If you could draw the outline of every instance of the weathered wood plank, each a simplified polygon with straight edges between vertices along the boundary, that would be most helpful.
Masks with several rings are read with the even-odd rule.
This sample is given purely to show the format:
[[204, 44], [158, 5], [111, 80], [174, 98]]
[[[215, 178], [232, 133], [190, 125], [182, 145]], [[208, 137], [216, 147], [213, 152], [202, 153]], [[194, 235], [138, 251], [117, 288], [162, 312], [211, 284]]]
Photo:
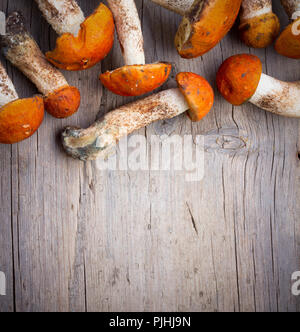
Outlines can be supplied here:
[[[101, 69], [99, 65], [89, 71], [77, 73], [65, 73], [68, 80], [82, 91], [82, 106], [80, 112], [70, 119], [61, 121], [47, 116], [39, 133], [27, 141], [11, 147], [1, 146], [2, 157], [0, 163], [1, 180], [0, 235], [0, 268], [8, 274], [8, 297], [0, 297], [0, 311], [171, 311], [300, 311], [300, 299], [291, 295], [291, 274], [299, 268], [300, 249], [299, 202], [300, 169], [298, 155], [298, 121], [278, 117], [264, 112], [250, 105], [234, 108], [223, 100], [216, 91], [215, 109], [201, 122], [193, 125], [185, 115], [166, 122], [157, 123], [136, 133], [147, 138], [148, 146], [147, 156], [151, 156], [150, 139], [152, 135], [194, 135], [204, 135], [205, 161], [205, 176], [201, 182], [187, 182], [183, 171], [123, 171], [99, 170], [96, 162], [84, 164], [67, 158], [61, 148], [57, 136], [65, 125], [87, 126], [94, 121], [99, 110], [106, 112], [132, 99], [114, 96], [101, 88], [98, 78]], [[206, 77], [215, 88], [215, 73], [224, 59], [235, 53], [250, 52], [258, 55], [264, 63], [264, 71], [281, 79], [290, 80], [299, 79], [299, 62], [279, 57], [272, 48], [261, 51], [250, 50], [240, 42], [235, 29], [210, 53], [196, 60], [183, 60], [177, 55], [173, 45], [173, 38], [181, 18], [145, 0], [136, 0], [143, 24], [147, 62], [162, 60], [174, 62], [175, 68], [171, 79], [164, 88], [175, 86], [174, 75], [179, 71], [194, 71]], [[17, 0], [0, 2], [1, 10], [22, 10], [28, 19], [31, 31], [44, 51], [54, 45], [55, 35], [40, 14], [34, 2]], [[35, 88], [19, 72], [7, 65], [21, 97], [36, 93]], [[102, 71], [117, 67], [123, 63], [117, 42], [112, 53], [102, 62]], [[80, 4], [87, 15], [100, 1], [94, 0], [86, 1], [80, 0]], [[278, 3], [274, 3], [283, 23], [287, 21]]]
[[[12, 219], [12, 148], [9, 146], [0, 145], [1, 152], [0, 167], [0, 199], [1, 203], [0, 208], [0, 271], [4, 272], [6, 280], [6, 296], [0, 296], [0, 312], [10, 312], [14, 311], [14, 251], [13, 242]], [[8, 1], [4, 0], [0, 3], [0, 10], [6, 12]], [[0, 60], [4, 65], [7, 62], [1, 57]]]

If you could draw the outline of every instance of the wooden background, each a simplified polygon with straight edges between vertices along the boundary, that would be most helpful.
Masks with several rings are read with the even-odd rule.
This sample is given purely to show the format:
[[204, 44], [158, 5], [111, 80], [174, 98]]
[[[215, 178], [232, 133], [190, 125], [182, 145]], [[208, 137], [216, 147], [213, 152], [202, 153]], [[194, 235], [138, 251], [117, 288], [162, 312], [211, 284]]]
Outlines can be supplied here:
[[[169, 121], [154, 124], [138, 133], [149, 137], [154, 134], [205, 135], [205, 176], [202, 182], [188, 183], [182, 174], [174, 171], [166, 172], [98, 171], [95, 162], [84, 163], [70, 159], [64, 154], [59, 141], [59, 134], [66, 125], [88, 126], [94, 121], [99, 110], [108, 111], [129, 101], [103, 90], [98, 80], [101, 64], [91, 70], [77, 73], [66, 73], [69, 82], [79, 87], [82, 93], [82, 108], [73, 118], [61, 121], [47, 116], [37, 135], [15, 146], [0, 145], [0, 171], [1, 177], [0, 204], [0, 270], [7, 274], [7, 296], [0, 298], [0, 311], [300, 311], [300, 299], [291, 295], [291, 274], [300, 269], [299, 166], [298, 120], [281, 118], [260, 110], [250, 105], [234, 108], [223, 100], [217, 92], [214, 110], [199, 124], [192, 124], [185, 115]], [[265, 72], [285, 81], [299, 80], [299, 61], [286, 59], [276, 54], [272, 47], [267, 50], [250, 50], [239, 41], [236, 28], [210, 53], [196, 60], [182, 60], [173, 48], [173, 39], [181, 17], [155, 6], [149, 0], [136, 0], [144, 28], [146, 54], [148, 62], [163, 60], [174, 62], [176, 69], [165, 88], [175, 86], [174, 75], [176, 71], [193, 71], [205, 76], [215, 86], [215, 74], [223, 60], [235, 53], [250, 52], [259, 56], [263, 62]], [[54, 46], [56, 35], [42, 17], [33, 0], [0, 0], [0, 9], [8, 13], [14, 10], [22, 10], [32, 33], [44, 51]], [[6, 63], [20, 96], [27, 97], [37, 92], [32, 84], [16, 70]], [[113, 51], [102, 64], [102, 70], [118, 67], [123, 63], [117, 42]], [[86, 14], [91, 13], [100, 0], [80, 0], [80, 4]], [[284, 25], [288, 21], [277, 0], [273, 3]]]

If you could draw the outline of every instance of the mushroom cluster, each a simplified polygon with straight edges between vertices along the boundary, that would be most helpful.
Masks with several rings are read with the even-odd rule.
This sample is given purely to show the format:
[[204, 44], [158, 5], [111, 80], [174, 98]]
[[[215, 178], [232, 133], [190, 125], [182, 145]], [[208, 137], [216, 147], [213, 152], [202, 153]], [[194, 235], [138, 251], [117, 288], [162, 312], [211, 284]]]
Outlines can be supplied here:
[[[0, 46], [5, 57], [35, 84], [41, 95], [20, 100], [15, 89], [3, 66], [0, 63], [0, 143], [10, 144], [19, 142], [33, 135], [39, 129], [44, 117], [44, 109], [56, 118], [66, 118], [76, 113], [80, 105], [80, 93], [76, 87], [70, 86], [59, 69], [74, 71], [85, 70], [91, 68], [107, 56], [114, 44], [114, 33], [116, 27], [120, 46], [124, 61], [124, 66], [100, 75], [101, 84], [115, 94], [123, 96], [139, 96], [149, 93], [162, 86], [169, 78], [172, 68], [169, 62], [146, 63], [142, 28], [135, 0], [107, 0], [108, 7], [101, 3], [87, 19], [75, 0], [35, 0], [43, 15], [58, 35], [55, 49], [44, 55], [26, 28], [23, 16], [18, 12], [13, 12], [6, 18], [4, 13], [0, 12]], [[280, 23], [272, 8], [272, 0], [151, 0], [151, 1], [184, 17], [175, 38], [175, 45], [180, 56], [189, 59], [204, 55], [217, 45], [233, 26], [240, 11], [239, 34], [246, 45], [255, 48], [266, 48], [278, 38], [274, 46], [278, 53], [290, 58], [300, 59], [300, 0], [281, 0], [283, 6], [292, 21], [279, 37]], [[121, 107], [108, 113], [86, 129], [67, 127], [62, 134], [63, 146], [69, 155], [80, 160], [93, 160], [99, 157], [106, 158], [121, 138], [155, 121], [169, 119], [186, 112], [193, 122], [202, 120], [212, 109], [214, 101], [214, 91], [205, 78], [190, 72], [181, 72], [176, 77], [178, 88], [163, 91]], [[261, 60], [254, 55], [240, 54], [231, 57], [224, 61], [217, 73], [217, 87], [223, 97], [233, 105], [241, 105], [248, 101], [262, 109], [282, 116], [300, 118], [300, 82], [282, 82], [263, 73]]]
[[80, 103], [80, 94], [77, 88], [69, 86], [65, 78], [60, 71], [55, 68], [48, 62], [38, 46], [26, 29], [23, 16], [18, 12], [14, 12], [8, 16], [6, 23], [6, 34], [0, 37], [0, 43], [5, 57], [36, 85], [37, 89], [44, 95], [45, 108], [49, 114], [57, 118], [65, 118], [71, 116], [78, 110]]

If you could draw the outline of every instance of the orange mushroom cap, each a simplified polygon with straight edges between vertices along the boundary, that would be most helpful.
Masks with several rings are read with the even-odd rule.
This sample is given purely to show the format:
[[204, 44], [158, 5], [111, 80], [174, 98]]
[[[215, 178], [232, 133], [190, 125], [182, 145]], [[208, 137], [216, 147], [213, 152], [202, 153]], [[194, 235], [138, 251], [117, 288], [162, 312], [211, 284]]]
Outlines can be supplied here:
[[278, 35], [280, 31], [280, 22], [276, 14], [272, 13], [267, 13], [262, 15], [245, 20], [239, 27], [240, 34], [241, 38], [247, 46], [257, 48], [265, 48], [272, 44]]
[[70, 33], [66, 33], [59, 37], [56, 42], [56, 48], [52, 51], [46, 53], [47, 59], [54, 65], [61, 69], [75, 71], [84, 70], [90, 68], [107, 56], [113, 46], [114, 38], [114, 32], [115, 28], [113, 16], [110, 10], [105, 5], [101, 3], [94, 13], [90, 16], [81, 24], [81, 28], [77, 37]]
[[19, 142], [28, 138], [34, 134], [38, 129], [43, 121], [44, 115], [44, 105], [43, 98], [39, 96], [34, 96], [36, 97], [25, 99], [19, 99], [9, 103], [4, 106], [0, 108], [0, 143], [5, 144], [11, 144]]
[[234, 105], [241, 105], [250, 99], [255, 93], [259, 84], [262, 73], [262, 64], [260, 60], [257, 56], [245, 54], [236, 55], [229, 58], [222, 64], [217, 74], [217, 85], [220, 92], [227, 101]]
[[181, 57], [190, 59], [198, 57], [206, 53], [216, 46], [232, 27], [236, 19], [239, 12], [242, 0], [208, 0], [210, 1], [195, 0], [195, 1], [190, 11], [185, 15], [177, 33], [175, 40], [175, 44]]
[[298, 59], [300, 59], [300, 17], [299, 19], [290, 24], [281, 34], [277, 40], [275, 46], [276, 51], [280, 54], [289, 58]]
[[79, 90], [75, 87], [67, 86], [57, 90], [45, 97], [45, 108], [48, 113], [57, 118], [66, 118], [71, 116], [76, 113], [80, 105], [81, 96]]
[[176, 78], [179, 88], [181, 92], [185, 97], [190, 108], [188, 112], [189, 117], [193, 122], [197, 122], [204, 118], [208, 114], [212, 108], [214, 103], [214, 92], [210, 84], [202, 77], [196, 74], [187, 72], [183, 72], [178, 74]]
[[116, 94], [123, 96], [139, 96], [150, 92], [158, 88], [165, 83], [169, 76], [171, 71], [172, 65], [167, 63], [156, 63], [153, 64], [125, 66], [110, 72], [109, 71], [105, 73], [100, 75], [100, 79], [103, 85], [109, 90]]

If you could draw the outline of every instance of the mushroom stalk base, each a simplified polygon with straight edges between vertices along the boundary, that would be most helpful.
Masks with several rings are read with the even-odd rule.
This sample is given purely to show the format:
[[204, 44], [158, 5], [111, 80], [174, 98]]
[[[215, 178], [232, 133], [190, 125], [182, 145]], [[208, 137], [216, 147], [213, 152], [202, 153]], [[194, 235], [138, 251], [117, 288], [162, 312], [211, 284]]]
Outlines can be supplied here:
[[6, 70], [4, 68], [0, 62], [0, 107], [1, 107], [13, 101], [18, 99], [18, 95], [16, 91], [12, 82], [7, 74]]
[[242, 22], [249, 19], [263, 15], [267, 14], [272, 12], [272, 0], [243, 0], [240, 18]]
[[135, 65], [144, 65], [145, 63], [144, 42], [140, 19], [134, 0], [121, 0], [117, 1], [113, 0], [109, 0], [107, 1], [115, 19], [120, 45], [124, 60], [126, 66]]
[[194, 2], [194, 0], [150, 0], [153, 2], [159, 5], [180, 15], [183, 16], [189, 11], [192, 6]]
[[293, 19], [297, 19], [292, 17], [294, 16], [293, 15], [298, 12], [300, 12], [300, 0], [281, 0], [281, 2], [287, 13], [289, 17], [289, 18]]
[[7, 24], [7, 35], [1, 37], [1, 43], [3, 47], [4, 54], [7, 59], [30, 79], [37, 87], [40, 92], [46, 96], [60, 88], [69, 85], [60, 71], [55, 68], [48, 62], [38, 46], [29, 34], [28, 34], [24, 25], [23, 18], [18, 12], [14, 12], [8, 17]]
[[262, 74], [258, 87], [254, 95], [249, 101], [258, 107], [265, 110], [282, 116], [289, 117], [300, 118], [300, 82], [295, 82], [291, 83], [283, 82], [264, 74]]
[[66, 33], [70, 33], [77, 36], [80, 29], [80, 25], [85, 21], [85, 17], [81, 9], [77, 4], [76, 0], [35, 0], [39, 7], [45, 18], [52, 27], [57, 33], [59, 35]]
[[104, 159], [111, 155], [116, 145], [121, 138], [130, 134], [135, 131], [147, 126], [156, 121], [168, 119], [175, 117], [187, 111], [189, 107], [184, 97], [181, 93], [179, 89], [170, 89], [121, 107], [107, 114], [101, 119], [87, 129], [67, 128], [62, 135], [63, 145], [68, 154], [74, 158], [85, 161], [90, 160], [94, 160], [100, 158]]

